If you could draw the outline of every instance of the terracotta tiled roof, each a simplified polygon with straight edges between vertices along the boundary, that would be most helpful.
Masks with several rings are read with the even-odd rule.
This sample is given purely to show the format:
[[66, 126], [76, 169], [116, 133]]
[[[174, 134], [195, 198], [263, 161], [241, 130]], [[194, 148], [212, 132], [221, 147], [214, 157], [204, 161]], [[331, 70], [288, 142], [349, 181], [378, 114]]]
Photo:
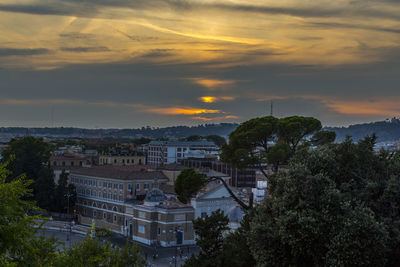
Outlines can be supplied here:
[[144, 171], [137, 170], [133, 170], [127, 166], [124, 168], [122, 168], [126, 166], [95, 166], [87, 168], [83, 167], [78, 169], [71, 170], [70, 172], [71, 174], [91, 176], [96, 177], [100, 177], [114, 179], [130, 180], [143, 179], [168, 179], [162, 172], [156, 171], [150, 171], [142, 170]]

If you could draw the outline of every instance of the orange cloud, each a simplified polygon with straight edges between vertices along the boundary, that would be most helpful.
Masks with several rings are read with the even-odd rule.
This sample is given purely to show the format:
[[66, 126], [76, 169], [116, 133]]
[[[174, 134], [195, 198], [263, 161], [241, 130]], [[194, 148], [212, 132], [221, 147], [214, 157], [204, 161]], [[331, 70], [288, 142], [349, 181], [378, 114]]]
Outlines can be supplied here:
[[235, 99], [234, 97], [228, 96], [222, 96], [218, 97], [210, 96], [202, 96], [204, 97], [200, 97], [199, 100], [205, 103], [212, 103], [222, 101], [231, 101]]
[[208, 96], [204, 96], [199, 98], [202, 102], [207, 103], [211, 103], [216, 102], [217, 98], [216, 97]]
[[399, 102], [390, 100], [368, 101], [342, 101], [331, 101], [324, 103], [329, 107], [338, 112], [343, 114], [360, 115], [370, 115], [391, 116], [400, 116], [400, 109]]
[[153, 113], [168, 115], [189, 115], [208, 114], [212, 114], [225, 113], [220, 110], [201, 109], [191, 108], [150, 108], [145, 111], [147, 111]]
[[198, 78], [195, 78], [191, 79], [194, 83], [205, 87], [209, 89], [209, 90], [213, 90], [223, 88], [229, 85], [231, 85], [237, 82], [238, 81], [232, 80], [226, 80], [208, 79]]
[[199, 116], [192, 117], [192, 119], [206, 121], [217, 121], [227, 119], [239, 119], [239, 117], [234, 115], [228, 115], [226, 116], [220, 116], [212, 118], [203, 117]]

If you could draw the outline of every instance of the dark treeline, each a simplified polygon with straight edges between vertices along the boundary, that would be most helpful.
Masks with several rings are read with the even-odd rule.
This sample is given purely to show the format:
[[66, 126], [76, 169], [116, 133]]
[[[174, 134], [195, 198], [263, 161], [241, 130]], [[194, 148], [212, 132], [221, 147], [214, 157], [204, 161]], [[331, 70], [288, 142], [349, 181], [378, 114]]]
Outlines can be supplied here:
[[394, 118], [383, 121], [375, 122], [361, 124], [351, 125], [347, 127], [326, 127], [325, 129], [330, 131], [334, 131], [337, 137], [335, 142], [341, 142], [345, 140], [347, 136], [351, 136], [354, 141], [357, 141], [364, 138], [367, 134], [368, 135], [376, 134], [377, 138], [377, 142], [396, 141], [400, 139], [400, 118]]
[[174, 126], [162, 128], [150, 127], [149, 126], [135, 129], [90, 129], [66, 127], [47, 128], [49, 127], [39, 128], [13, 127], [0, 127], [0, 134], [11, 134], [15, 136], [19, 135], [46, 136], [69, 137], [84, 137], [91, 138], [89, 137], [104, 138], [108, 137], [121, 138], [127, 137], [130, 138], [144, 137], [153, 138], [162, 138], [167, 137], [182, 138], [194, 135], [199, 135], [203, 136], [214, 135], [226, 136], [236, 128], [239, 124], [231, 123], [223, 123], [219, 124], [209, 124], [194, 126]]

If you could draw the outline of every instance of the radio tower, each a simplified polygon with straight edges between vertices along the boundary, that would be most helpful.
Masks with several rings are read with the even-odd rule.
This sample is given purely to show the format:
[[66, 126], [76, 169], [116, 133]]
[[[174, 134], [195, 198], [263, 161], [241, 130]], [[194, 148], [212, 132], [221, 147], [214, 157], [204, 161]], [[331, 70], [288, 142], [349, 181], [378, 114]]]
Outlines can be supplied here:
[[271, 99], [270, 106], [270, 116], [273, 116], [273, 102]]

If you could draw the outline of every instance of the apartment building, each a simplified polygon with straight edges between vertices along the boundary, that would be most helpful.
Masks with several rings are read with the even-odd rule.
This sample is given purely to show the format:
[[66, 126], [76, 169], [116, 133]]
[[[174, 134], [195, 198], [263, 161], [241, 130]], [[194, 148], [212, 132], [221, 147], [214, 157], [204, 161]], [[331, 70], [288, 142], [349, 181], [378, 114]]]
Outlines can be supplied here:
[[219, 152], [219, 148], [212, 142], [202, 140], [200, 141], [153, 141], [149, 143], [148, 148], [148, 156], [147, 160], [148, 164], [162, 165], [166, 164], [177, 163], [181, 162], [184, 159], [189, 157], [189, 155], [197, 155], [196, 157], [203, 158], [209, 156], [217, 156]]
[[194, 211], [192, 207], [183, 204], [171, 197], [167, 198], [157, 186], [165, 183], [169, 180], [162, 172], [143, 170], [138, 172], [136, 168], [117, 166], [93, 166], [95, 167], [70, 170], [70, 182], [75, 185], [78, 197], [76, 204], [80, 222], [86, 224], [94, 222], [98, 226], [107, 228], [130, 237], [133, 240], [147, 244], [159, 244], [163, 246], [170, 246], [182, 244], [194, 244], [194, 238], [192, 222]]

